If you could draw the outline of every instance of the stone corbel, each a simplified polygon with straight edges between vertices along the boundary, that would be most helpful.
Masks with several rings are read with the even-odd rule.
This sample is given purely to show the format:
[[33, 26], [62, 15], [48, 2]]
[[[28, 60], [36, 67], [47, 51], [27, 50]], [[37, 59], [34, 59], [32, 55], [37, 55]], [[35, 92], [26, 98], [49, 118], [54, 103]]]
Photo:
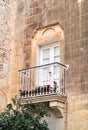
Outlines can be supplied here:
[[52, 110], [53, 108], [53, 111], [58, 118], [63, 118], [64, 116], [65, 107], [65, 103], [56, 101], [53, 101], [49, 102], [49, 105]]

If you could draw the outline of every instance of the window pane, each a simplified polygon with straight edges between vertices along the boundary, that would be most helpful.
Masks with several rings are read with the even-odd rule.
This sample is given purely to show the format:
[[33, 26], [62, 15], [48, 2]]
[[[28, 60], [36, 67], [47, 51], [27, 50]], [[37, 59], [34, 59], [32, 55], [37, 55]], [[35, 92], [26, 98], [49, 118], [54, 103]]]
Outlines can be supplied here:
[[60, 47], [58, 46], [56, 47], [54, 47], [54, 56], [60, 55]]
[[45, 58], [49, 58], [50, 54], [50, 49], [44, 49], [43, 52], [43, 56], [44, 60]]
[[60, 62], [60, 56], [55, 56], [54, 58], [54, 62]]
[[60, 72], [60, 67], [58, 67], [57, 64], [54, 68], [54, 74], [59, 74]]
[[44, 59], [43, 60], [43, 64], [48, 64], [50, 61], [50, 59], [48, 58]]
[[49, 80], [49, 68], [44, 68], [43, 71], [43, 81], [45, 81]]

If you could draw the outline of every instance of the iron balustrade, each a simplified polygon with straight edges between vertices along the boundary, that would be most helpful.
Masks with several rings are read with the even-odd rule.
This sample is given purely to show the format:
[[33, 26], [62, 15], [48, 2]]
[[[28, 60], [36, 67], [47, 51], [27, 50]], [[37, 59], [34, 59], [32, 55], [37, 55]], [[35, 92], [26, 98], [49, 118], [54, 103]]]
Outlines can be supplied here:
[[67, 66], [63, 64], [56, 62], [48, 64], [47, 64], [34, 67], [28, 68], [27, 69], [19, 70], [20, 80], [20, 88], [22, 88], [18, 91], [20, 91], [20, 95], [24, 98], [39, 96], [51, 95], [54, 94], [65, 95], [65, 73]]

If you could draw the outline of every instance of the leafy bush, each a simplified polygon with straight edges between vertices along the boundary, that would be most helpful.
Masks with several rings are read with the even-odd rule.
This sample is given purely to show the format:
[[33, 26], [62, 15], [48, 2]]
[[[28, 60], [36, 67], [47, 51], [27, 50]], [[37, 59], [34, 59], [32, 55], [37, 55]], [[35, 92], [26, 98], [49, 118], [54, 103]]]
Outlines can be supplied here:
[[49, 130], [48, 127], [48, 126], [45, 120], [44, 121], [44, 117], [48, 115], [47, 113], [47, 109], [45, 109], [45, 105], [41, 103], [35, 104], [29, 103], [21, 104], [20, 100], [14, 99], [13, 100], [14, 106], [12, 103], [7, 105], [7, 106], [5, 110], [5, 111], [0, 114], [0, 130]]

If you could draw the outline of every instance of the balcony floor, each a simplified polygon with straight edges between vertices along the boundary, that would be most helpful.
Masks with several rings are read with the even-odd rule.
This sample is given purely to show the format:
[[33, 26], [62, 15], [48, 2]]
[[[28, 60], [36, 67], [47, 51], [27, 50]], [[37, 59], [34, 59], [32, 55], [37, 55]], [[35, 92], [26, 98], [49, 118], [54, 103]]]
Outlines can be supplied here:
[[45, 95], [39, 96], [35, 96], [31, 97], [33, 96], [29, 97], [22, 97], [22, 102], [24, 103], [26, 101], [34, 103], [45, 102], [49, 102], [56, 101], [64, 103], [66, 101], [67, 97], [66, 95], [54, 94], [50, 94], [52, 95]]

